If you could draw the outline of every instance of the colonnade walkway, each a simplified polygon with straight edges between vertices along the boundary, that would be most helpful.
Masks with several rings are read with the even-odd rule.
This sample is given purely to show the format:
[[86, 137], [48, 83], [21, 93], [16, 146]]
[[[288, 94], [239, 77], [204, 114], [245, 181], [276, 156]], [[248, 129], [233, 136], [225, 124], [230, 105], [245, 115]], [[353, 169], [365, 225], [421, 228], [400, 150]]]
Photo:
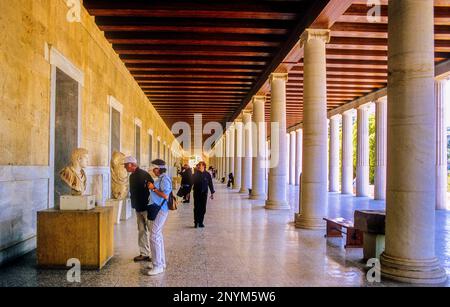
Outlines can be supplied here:
[[[245, 195], [229, 190], [223, 185], [216, 184], [216, 199], [208, 204], [204, 229], [194, 229], [192, 222], [192, 204], [181, 206], [177, 212], [171, 212], [164, 232], [168, 268], [164, 274], [154, 277], [143, 275], [145, 265], [133, 263], [132, 258], [138, 254], [136, 225], [134, 217], [115, 227], [115, 257], [100, 271], [82, 271], [80, 283], [71, 284], [66, 281], [67, 270], [43, 270], [35, 268], [36, 260], [35, 251], [0, 269], [0, 286], [182, 286], [204, 287], [209, 286], [234, 286], [238, 287], [253, 286], [383, 286], [404, 285], [388, 281], [377, 284], [367, 282], [364, 271], [365, 265], [362, 261], [362, 249], [345, 250], [341, 239], [324, 239], [324, 231], [299, 230], [294, 227], [294, 211], [269, 211], [264, 208], [264, 201], [251, 201]], [[328, 216], [352, 218], [354, 209], [384, 209], [384, 202], [330, 193]], [[436, 254], [449, 275], [450, 272], [450, 212], [438, 211], [436, 215]], [[289, 186], [289, 200], [298, 202], [298, 187]]]

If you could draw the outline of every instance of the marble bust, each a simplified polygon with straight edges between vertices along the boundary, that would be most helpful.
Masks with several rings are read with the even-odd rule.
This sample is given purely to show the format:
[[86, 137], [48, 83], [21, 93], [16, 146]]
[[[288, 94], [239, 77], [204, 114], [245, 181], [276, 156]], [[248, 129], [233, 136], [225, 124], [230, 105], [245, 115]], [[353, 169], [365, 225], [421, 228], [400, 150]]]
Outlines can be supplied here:
[[124, 166], [125, 155], [120, 152], [114, 151], [112, 155], [110, 167], [111, 173], [111, 182], [112, 198], [115, 199], [121, 200], [125, 199], [128, 193], [128, 174]]
[[86, 188], [86, 184], [87, 178], [84, 168], [86, 168], [88, 164], [88, 151], [82, 148], [78, 148], [73, 151], [71, 157], [71, 164], [60, 171], [60, 176], [63, 181], [71, 188], [71, 195], [81, 195], [85, 192]]

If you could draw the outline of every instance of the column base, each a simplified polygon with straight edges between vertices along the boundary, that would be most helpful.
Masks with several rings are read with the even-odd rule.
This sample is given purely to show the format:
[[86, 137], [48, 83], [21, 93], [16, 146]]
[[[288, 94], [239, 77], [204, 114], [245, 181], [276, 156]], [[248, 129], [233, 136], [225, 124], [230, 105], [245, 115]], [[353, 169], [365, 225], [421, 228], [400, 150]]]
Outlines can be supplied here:
[[265, 209], [270, 210], [289, 210], [291, 209], [289, 203], [286, 201], [279, 201], [267, 200], [266, 202]]
[[388, 255], [384, 252], [380, 257], [381, 265], [381, 272], [383, 277], [393, 280], [406, 283], [417, 284], [439, 284], [444, 283], [447, 279], [446, 271], [441, 266], [437, 258], [426, 260], [414, 260], [398, 258]]
[[248, 194], [249, 193], [248, 189], [240, 189], [239, 193], [242, 194]]
[[296, 228], [312, 230], [321, 230], [326, 229], [326, 222], [322, 219], [324, 218], [309, 218], [305, 217], [300, 214], [296, 216], [295, 225]]
[[251, 200], [264, 200], [264, 202], [267, 198], [266, 194], [257, 194], [253, 195], [253, 193], [250, 197]]

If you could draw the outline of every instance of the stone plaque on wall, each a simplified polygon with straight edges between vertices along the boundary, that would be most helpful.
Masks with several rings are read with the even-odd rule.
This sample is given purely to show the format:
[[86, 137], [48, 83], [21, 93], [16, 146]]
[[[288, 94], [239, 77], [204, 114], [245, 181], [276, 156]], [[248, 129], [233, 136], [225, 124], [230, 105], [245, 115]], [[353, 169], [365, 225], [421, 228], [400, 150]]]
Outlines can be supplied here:
[[121, 148], [120, 147], [121, 141], [120, 128], [121, 130], [120, 115], [121, 117], [120, 112], [113, 108], [111, 110], [111, 151], [110, 155], [112, 156], [112, 153], [115, 151], [120, 152]]
[[70, 188], [60, 179], [59, 172], [65, 167], [70, 164], [71, 158], [71, 154], [78, 146], [78, 103], [79, 95], [78, 91], [79, 83], [58, 69], [56, 71], [55, 108], [55, 139], [54, 176], [55, 180], [54, 199], [55, 207], [59, 208], [59, 200], [61, 195], [71, 194]]

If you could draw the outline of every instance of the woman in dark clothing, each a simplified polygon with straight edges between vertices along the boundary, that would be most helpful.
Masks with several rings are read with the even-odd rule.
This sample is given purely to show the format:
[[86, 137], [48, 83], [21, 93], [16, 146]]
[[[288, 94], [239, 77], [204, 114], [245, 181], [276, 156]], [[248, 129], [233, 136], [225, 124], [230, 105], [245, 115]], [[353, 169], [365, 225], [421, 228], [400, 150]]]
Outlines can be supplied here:
[[190, 195], [192, 188], [192, 171], [189, 165], [185, 164], [182, 169], [180, 173], [181, 177], [181, 185], [180, 189], [177, 194], [177, 196], [182, 197], [183, 197], [183, 203], [189, 203], [190, 201]]
[[211, 192], [211, 199], [214, 199], [214, 195], [215, 191], [210, 173], [206, 171], [206, 162], [200, 162], [197, 166], [196, 172], [194, 173], [193, 178], [194, 202], [194, 224], [196, 229], [197, 227], [204, 228], [203, 220], [204, 222], [204, 216], [206, 212], [206, 206], [208, 198], [208, 188]]
[[228, 175], [228, 179], [227, 186], [229, 188], [233, 188], [234, 182], [234, 178], [233, 173], [231, 173]]

